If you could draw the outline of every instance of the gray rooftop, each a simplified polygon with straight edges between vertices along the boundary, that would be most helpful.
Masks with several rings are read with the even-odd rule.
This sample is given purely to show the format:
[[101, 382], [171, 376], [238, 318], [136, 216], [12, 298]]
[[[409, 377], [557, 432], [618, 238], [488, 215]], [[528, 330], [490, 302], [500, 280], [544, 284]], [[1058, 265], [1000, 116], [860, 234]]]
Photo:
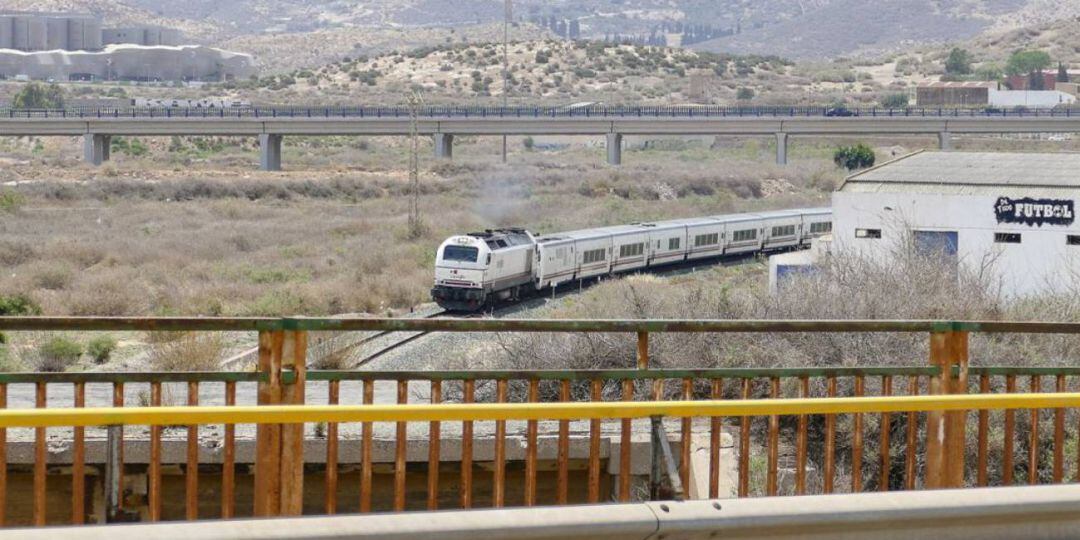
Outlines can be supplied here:
[[991, 187], [997, 193], [1003, 190], [1039, 188], [1055, 191], [1071, 191], [1080, 188], [1080, 153], [1005, 153], [983, 152], [919, 152], [883, 164], [848, 177], [839, 190], [849, 192], [921, 192], [959, 194], [978, 194]]

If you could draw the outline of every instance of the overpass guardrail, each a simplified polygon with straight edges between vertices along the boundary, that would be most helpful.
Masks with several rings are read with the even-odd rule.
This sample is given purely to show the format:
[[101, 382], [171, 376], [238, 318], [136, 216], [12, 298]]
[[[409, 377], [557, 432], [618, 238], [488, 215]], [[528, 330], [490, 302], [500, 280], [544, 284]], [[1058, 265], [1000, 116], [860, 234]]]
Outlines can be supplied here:
[[[749, 118], [772, 117], [781, 118], [814, 117], [843, 119], [861, 117], [884, 118], [1024, 118], [1069, 118], [1080, 115], [1080, 108], [1062, 107], [1047, 109], [1018, 107], [952, 108], [916, 107], [898, 108], [859, 107], [855, 108], [790, 106], [744, 107], [700, 106], [598, 106], [576, 107], [526, 106], [430, 106], [419, 109], [418, 116], [425, 119], [454, 118], [588, 119], [619, 118]], [[138, 107], [38, 109], [0, 108], [0, 119], [64, 118], [79, 119], [141, 118], [165, 119], [170, 118], [241, 118], [258, 119], [291, 118], [409, 119], [411, 110], [407, 107], [381, 106], [262, 106], [254, 107], [192, 108]]]
[[[652, 464], [648, 497], [687, 495], [692, 476], [704, 478], [698, 497], [720, 498], [724, 464], [734, 463], [734, 496], [745, 497], [1067, 482], [1080, 472], [1075, 446], [1080, 437], [1080, 368], [970, 366], [967, 359], [970, 334], [1080, 334], [1080, 323], [961, 321], [498, 320], [487, 319], [149, 318], [0, 317], [0, 331], [258, 331], [260, 364], [254, 372], [150, 373], [0, 373], [0, 443], [17, 430], [33, 429], [32, 524], [51, 524], [45, 486], [53, 481], [49, 431], [71, 433], [71, 523], [87, 522], [86, 431], [109, 425], [110, 447], [148, 443], [146, 521], [369, 511], [636, 501], [642, 497], [633, 478], [642, 458]], [[305, 358], [308, 331], [369, 331], [627, 333], [638, 345], [622, 370], [326, 371], [308, 369]], [[671, 332], [747, 333], [900, 332], [927, 335], [931, 362], [917, 366], [696, 369], [657, 369], [650, 364], [650, 335]], [[237, 424], [255, 424], [255, 502], [250, 508], [236, 505]], [[392, 444], [392, 498], [385, 509], [372, 502], [373, 446]], [[183, 514], [162, 512], [164, 467], [180, 467], [185, 481]], [[316, 422], [325, 426], [324, 469], [304, 474], [304, 442]], [[338, 461], [345, 448], [359, 451], [359, 485], [343, 484]], [[409, 432], [425, 426], [427, 464], [409, 464]], [[212, 464], [200, 462], [200, 432], [224, 433]], [[439, 468], [447, 455], [441, 435], [449, 425], [460, 432], [460, 446], [451, 451], [460, 466]], [[18, 385], [33, 385], [34, 409], [8, 408], [8, 398]], [[124, 463], [122, 449], [109, 458], [115, 485], [143, 470]], [[87, 387], [109, 385], [115, 408], [87, 406]], [[186, 453], [170, 457], [162, 451], [166, 427], [186, 441]], [[631, 442], [644, 433], [653, 437], [653, 458], [633, 454]], [[537, 474], [547, 466], [557, 477], [552, 491], [538, 490]], [[125, 407], [125, 394], [148, 389], [147, 407]], [[395, 404], [374, 403], [376, 385], [390, 385]], [[541, 460], [539, 438], [554, 438], [557, 452]], [[0, 512], [8, 496], [7, 469], [0, 472]], [[374, 425], [393, 426], [391, 440], [376, 440]], [[73, 408], [49, 407], [57, 394], [70, 395]], [[168, 393], [193, 408], [162, 408]], [[707, 452], [704, 468], [692, 469], [692, 453]], [[321, 494], [321, 504], [304, 503], [304, 492]], [[199, 471], [220, 465], [220, 481]], [[342, 426], [358, 424], [360, 432], [342, 437]], [[209, 481], [221, 486], [211, 495], [198, 487]], [[494, 445], [490, 456], [476, 451], [482, 441]], [[207, 497], [217, 496], [217, 512], [206, 511]], [[457, 489], [449, 495], [440, 480], [452, 479]], [[571, 449], [571, 432], [588, 442]], [[121, 425], [151, 425], [148, 434]], [[519, 447], [523, 471], [510, 460]], [[420, 399], [412, 391], [419, 386], [428, 392]], [[224, 405], [197, 409], [201, 402]]]

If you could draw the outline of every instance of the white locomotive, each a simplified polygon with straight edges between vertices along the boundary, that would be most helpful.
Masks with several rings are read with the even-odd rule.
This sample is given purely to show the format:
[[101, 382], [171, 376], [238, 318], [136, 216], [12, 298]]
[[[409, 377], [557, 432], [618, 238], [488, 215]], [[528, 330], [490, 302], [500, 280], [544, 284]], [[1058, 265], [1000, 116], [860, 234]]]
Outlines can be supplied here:
[[439, 305], [450, 310], [475, 311], [495, 301], [515, 300], [540, 290], [569, 282], [695, 260], [759, 252], [780, 251], [807, 247], [813, 238], [830, 233], [832, 228], [832, 208], [815, 208], [715, 216], [590, 229], [536, 236], [522, 229], [499, 229], [448, 238], [439, 248], [436, 259], [435, 281], [431, 296]]

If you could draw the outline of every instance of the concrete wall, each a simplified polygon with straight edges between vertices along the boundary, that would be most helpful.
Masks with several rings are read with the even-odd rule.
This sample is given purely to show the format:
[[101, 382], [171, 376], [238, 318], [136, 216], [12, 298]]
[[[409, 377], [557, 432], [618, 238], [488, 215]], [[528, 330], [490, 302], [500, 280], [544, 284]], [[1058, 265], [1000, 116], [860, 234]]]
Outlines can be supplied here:
[[[1080, 235], [1080, 222], [1075, 221], [1070, 225], [1029, 225], [997, 222], [995, 210], [999, 197], [1007, 196], [1013, 199], [1024, 197], [1073, 200], [1076, 205], [1076, 190], [1056, 190], [1050, 195], [1038, 188], [1002, 188], [1000, 193], [987, 193], [976, 195], [946, 195], [931, 193], [872, 193], [838, 192], [833, 195], [834, 224], [833, 235], [835, 253], [852, 253], [879, 259], [888, 259], [894, 249], [907, 247], [899, 244], [910, 241], [909, 230], [958, 232], [958, 263], [974, 271], [992, 260], [992, 275], [1001, 280], [1006, 294], [1020, 296], [1045, 292], [1063, 292], [1080, 274], [1080, 246], [1066, 244], [1068, 235]], [[994, 243], [997, 232], [1021, 233], [1021, 244]], [[881, 239], [856, 238], [856, 229], [881, 229]]]

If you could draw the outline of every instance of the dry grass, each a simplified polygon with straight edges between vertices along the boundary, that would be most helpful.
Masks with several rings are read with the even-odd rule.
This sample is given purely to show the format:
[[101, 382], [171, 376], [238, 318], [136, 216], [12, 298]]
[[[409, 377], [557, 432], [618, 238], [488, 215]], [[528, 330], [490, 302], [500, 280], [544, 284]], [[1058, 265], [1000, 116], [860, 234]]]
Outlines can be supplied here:
[[[426, 161], [421, 206], [430, 231], [419, 239], [408, 239], [403, 150], [391, 141], [378, 139], [363, 152], [347, 144], [313, 147], [300, 139], [290, 166], [314, 170], [294, 173], [259, 173], [226, 165], [213, 164], [225, 170], [175, 172], [150, 159], [117, 158], [122, 175], [106, 179], [90, 168], [61, 169], [38, 165], [33, 174], [58, 179], [27, 182], [18, 188], [28, 203], [3, 221], [4, 265], [12, 271], [0, 274], [0, 294], [27, 293], [49, 315], [321, 315], [351, 312], [381, 314], [427, 302], [435, 248], [448, 235], [495, 226], [517, 225], [541, 232], [652, 219], [825, 203], [826, 195], [814, 184], [822, 178], [839, 179], [825, 152], [799, 159], [786, 170], [760, 163], [771, 156], [771, 148], [756, 141], [728, 142], [714, 148], [696, 141], [665, 149], [627, 150], [624, 168], [604, 167], [601, 149], [578, 143], [558, 152], [528, 152], [518, 143], [508, 167], [498, 163], [494, 139], [462, 138], [456, 162]], [[340, 163], [364, 163], [365, 170], [326, 168], [307, 161], [306, 152]], [[773, 193], [762, 186], [775, 181], [791, 188]], [[0, 172], [0, 177], [22, 174], [22, 170]]]
[[224, 358], [226, 344], [224, 334], [217, 332], [181, 332], [177, 333], [153, 333], [147, 338], [150, 342], [149, 355], [149, 368], [154, 371], [217, 371], [221, 369], [220, 363]]

